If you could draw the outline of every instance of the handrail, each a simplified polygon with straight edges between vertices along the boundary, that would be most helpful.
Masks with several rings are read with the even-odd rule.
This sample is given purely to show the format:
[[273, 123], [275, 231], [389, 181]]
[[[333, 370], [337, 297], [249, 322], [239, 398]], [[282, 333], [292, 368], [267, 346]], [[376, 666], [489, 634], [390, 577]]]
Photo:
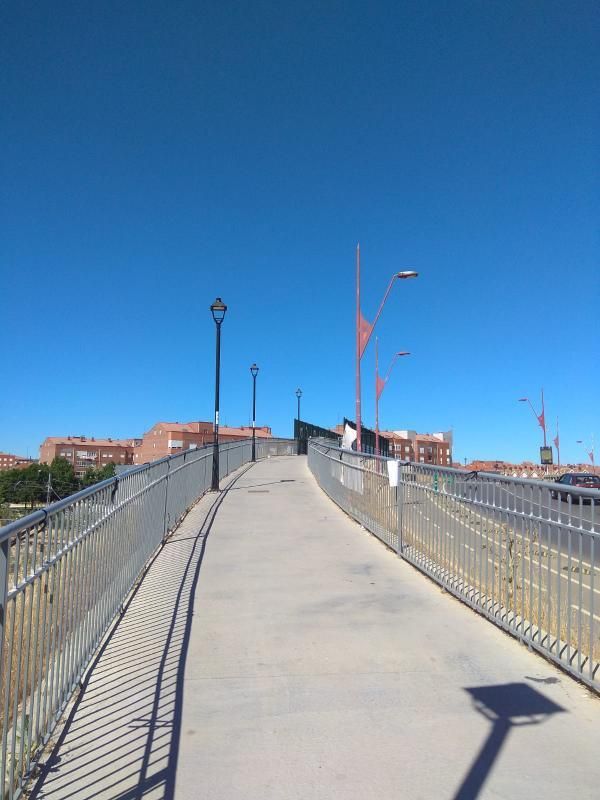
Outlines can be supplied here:
[[[9, 523], [0, 530], [0, 798], [17, 798], [30, 771], [84, 673], [96, 649], [153, 554], [196, 501], [211, 487], [212, 443], [132, 468]], [[251, 461], [251, 438], [221, 443], [220, 479]], [[257, 458], [270, 455], [296, 455], [295, 440], [262, 437], [256, 440]]]
[[[381, 462], [398, 461], [401, 465], [417, 467], [424, 470], [433, 472], [443, 470], [448, 473], [465, 478], [470, 475], [499, 483], [514, 483], [525, 486], [546, 488], [555, 491], [560, 490], [560, 484], [557, 489], [557, 481], [552, 481], [540, 479], [524, 478], [517, 476], [507, 476], [483, 471], [469, 472], [459, 468], [443, 465], [437, 465], [370, 454], [363, 452], [357, 453], [356, 451], [331, 445], [327, 445], [320, 439], [309, 439], [309, 446], [318, 447], [324, 447], [330, 450], [337, 451], [355, 458], [369, 461], [373, 460]], [[570, 493], [592, 498], [600, 498], [600, 489], [588, 489], [584, 487], [564, 486], [563, 491], [567, 489]]]
[[396, 470], [367, 467], [372, 457], [313, 441], [308, 446], [308, 465], [321, 488], [346, 512], [405, 559], [479, 613], [596, 690], [600, 692], [600, 626], [598, 622], [600, 559], [600, 491], [534, 480], [400, 461]]

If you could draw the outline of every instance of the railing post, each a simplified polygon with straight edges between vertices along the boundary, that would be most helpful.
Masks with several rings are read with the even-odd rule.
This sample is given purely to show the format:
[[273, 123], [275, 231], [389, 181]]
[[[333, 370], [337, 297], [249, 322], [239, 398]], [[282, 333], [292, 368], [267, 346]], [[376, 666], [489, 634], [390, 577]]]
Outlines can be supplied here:
[[2, 661], [4, 642], [4, 634], [6, 622], [6, 609], [8, 585], [8, 563], [9, 543], [7, 538], [0, 545], [0, 597], [1, 601], [0, 610], [0, 670], [2, 667], [3, 661]]
[[169, 460], [167, 463], [167, 473], [165, 477], [165, 494], [164, 511], [163, 534], [163, 540], [166, 538], [168, 529], [168, 521], [167, 517], [168, 503], [169, 479], [170, 471], [170, 465], [171, 461]]
[[[5, 637], [5, 628], [7, 620], [8, 567], [9, 542], [6, 538], [0, 545], [0, 596], [1, 600], [0, 613], [0, 670], [2, 670], [3, 660], [3, 653]], [[6, 776], [7, 772], [7, 748], [3, 746], [0, 750], [0, 796], [4, 797]], [[10, 674], [11, 670], [9, 663], [4, 679], [5, 684], [4, 689], [4, 694], [7, 698], [10, 688]], [[0, 730], [0, 741], [5, 735], [8, 740], [8, 731], [9, 721], [6, 717], [3, 721], [4, 730]]]
[[402, 484], [403, 472], [402, 464], [398, 464], [398, 480], [396, 489], [397, 497], [397, 518], [398, 522], [397, 541], [397, 552], [401, 557], [403, 553], [403, 527], [404, 491], [404, 485]]

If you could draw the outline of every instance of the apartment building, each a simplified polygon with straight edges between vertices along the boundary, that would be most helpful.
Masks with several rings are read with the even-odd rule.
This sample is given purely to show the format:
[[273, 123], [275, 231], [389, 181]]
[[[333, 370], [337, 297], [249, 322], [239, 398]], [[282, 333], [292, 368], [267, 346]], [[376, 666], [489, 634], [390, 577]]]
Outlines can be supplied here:
[[452, 464], [452, 431], [429, 434], [425, 433], [421, 434], [413, 430], [381, 431], [390, 441], [390, 452], [396, 458], [421, 463], [448, 466]]
[[[193, 421], [187, 423], [175, 422], [158, 422], [148, 431], [144, 435], [139, 446], [135, 448], [133, 463], [137, 465], [147, 463], [190, 449], [201, 447], [214, 441], [213, 428], [213, 423], [208, 421]], [[224, 442], [244, 439], [252, 436], [252, 426], [231, 427], [227, 426], [219, 426], [219, 442]], [[272, 436], [271, 428], [267, 426], [256, 427], [256, 438], [266, 438]]]
[[25, 468], [34, 462], [34, 460], [29, 458], [3, 452], [0, 452], [0, 471], [15, 469], [21, 469]]
[[40, 462], [50, 464], [54, 458], [60, 457], [66, 459], [72, 464], [77, 477], [82, 477], [88, 468], [102, 467], [109, 463], [125, 465], [130, 465], [134, 463], [134, 450], [142, 441], [137, 439], [104, 439], [82, 436], [54, 436], [46, 438], [40, 447]]

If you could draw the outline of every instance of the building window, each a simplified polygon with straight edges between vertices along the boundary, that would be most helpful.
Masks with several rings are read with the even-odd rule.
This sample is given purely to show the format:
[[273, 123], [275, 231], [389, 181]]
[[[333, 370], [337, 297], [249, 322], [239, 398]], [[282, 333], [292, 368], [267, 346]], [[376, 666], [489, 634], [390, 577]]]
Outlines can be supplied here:
[[96, 451], [88, 451], [86, 450], [84, 451], [81, 450], [76, 452], [77, 457], [82, 458], [87, 458], [91, 460], [93, 460], [97, 458], [98, 452]]

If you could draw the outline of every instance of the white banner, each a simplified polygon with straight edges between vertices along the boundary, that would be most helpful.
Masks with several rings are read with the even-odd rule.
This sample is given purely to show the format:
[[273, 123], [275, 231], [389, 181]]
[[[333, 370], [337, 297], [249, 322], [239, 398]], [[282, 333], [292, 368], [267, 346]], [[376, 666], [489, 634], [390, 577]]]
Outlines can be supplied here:
[[399, 469], [399, 462], [394, 460], [386, 461], [387, 467], [390, 487], [398, 487]]
[[357, 436], [356, 430], [352, 428], [346, 423], [342, 439], [342, 445], [341, 445], [343, 449], [352, 449], [352, 443], [356, 440]]

